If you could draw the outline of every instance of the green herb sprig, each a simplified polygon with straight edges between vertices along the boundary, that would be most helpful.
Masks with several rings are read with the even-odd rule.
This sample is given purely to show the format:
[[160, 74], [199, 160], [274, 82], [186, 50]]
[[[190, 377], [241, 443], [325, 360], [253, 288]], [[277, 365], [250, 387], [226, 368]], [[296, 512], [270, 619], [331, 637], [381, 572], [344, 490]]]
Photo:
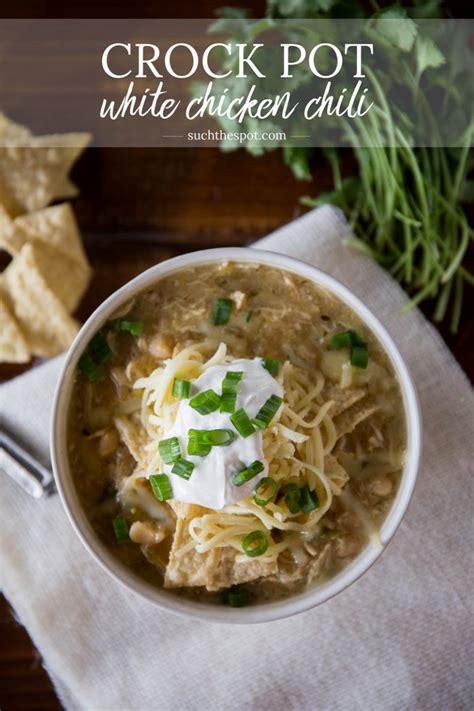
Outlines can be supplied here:
[[[240, 8], [222, 8], [213, 29], [230, 33], [239, 42], [254, 41], [259, 33], [271, 28], [274, 19], [294, 20], [290, 29], [297, 32], [299, 20], [329, 18], [371, 18], [367, 31], [387, 46], [386, 59], [389, 65], [377, 77], [368, 68], [367, 75], [377, 100], [375, 109], [362, 120], [345, 124], [345, 137], [354, 154], [358, 168], [358, 176], [344, 177], [342, 171], [342, 150], [331, 149], [322, 151], [332, 168], [334, 188], [331, 192], [301, 199], [308, 208], [330, 203], [342, 208], [351, 223], [356, 237], [347, 240], [348, 244], [373, 258], [390, 272], [411, 297], [402, 310], [407, 311], [427, 300], [434, 300], [433, 320], [440, 322], [449, 318], [451, 332], [458, 331], [466, 285], [474, 285], [474, 275], [467, 267], [466, 258], [474, 236], [462, 203], [472, 198], [472, 183], [468, 173], [474, 166], [472, 147], [474, 132], [474, 112], [468, 125], [459, 130], [459, 148], [442, 147], [439, 140], [436, 147], [414, 148], [410, 122], [400, 110], [392, 109], [387, 98], [391, 83], [398, 81], [403, 92], [408, 92], [411, 103], [419, 111], [420, 121], [436, 139], [436, 126], [425, 100], [425, 79], [445, 63], [445, 57], [430, 37], [423, 34], [415, 20], [444, 17], [443, 0], [414, 0], [383, 7], [375, 0], [366, 3], [356, 0], [267, 0], [265, 19], [255, 21], [248, 11]], [[316, 153], [314, 148], [283, 146], [283, 159], [298, 180], [312, 180], [311, 165]], [[458, 114], [466, 110], [464, 99], [446, 83], [437, 87], [445, 92], [444, 115], [448, 121], [455, 121]], [[248, 141], [244, 148], [254, 156], [277, 147], [275, 141], [269, 145]], [[305, 86], [307, 71], [299, 67], [292, 80], [292, 91]], [[391, 23], [379, 23], [380, 19], [399, 20]], [[222, 144], [222, 150], [230, 150], [232, 145]], [[282, 80], [286, 91], [289, 80]], [[279, 130], [285, 126], [271, 126]]]

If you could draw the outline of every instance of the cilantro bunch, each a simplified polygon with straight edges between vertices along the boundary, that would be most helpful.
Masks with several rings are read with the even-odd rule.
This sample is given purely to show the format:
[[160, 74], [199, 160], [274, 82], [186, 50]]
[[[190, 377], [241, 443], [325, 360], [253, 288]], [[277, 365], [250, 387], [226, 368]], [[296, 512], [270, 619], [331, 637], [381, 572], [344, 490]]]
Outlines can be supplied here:
[[[253, 21], [246, 10], [235, 8], [222, 8], [213, 30], [229, 32], [236, 41], [255, 41], [259, 32], [265, 31], [273, 19], [291, 19], [295, 20], [325, 18], [371, 17], [371, 29], [388, 48], [394, 47], [393, 63], [377, 76], [368, 68], [367, 75], [377, 100], [377, 106], [362, 120], [345, 124], [345, 139], [352, 148], [358, 167], [358, 175], [343, 177], [342, 164], [343, 151], [336, 149], [321, 150], [332, 169], [334, 188], [331, 192], [303, 198], [302, 203], [311, 207], [329, 203], [342, 208], [353, 226], [355, 237], [349, 243], [378, 261], [399, 281], [411, 297], [405, 308], [410, 309], [428, 299], [434, 300], [433, 320], [442, 321], [449, 317], [451, 331], [457, 331], [461, 315], [465, 286], [474, 284], [474, 277], [466, 265], [466, 257], [474, 236], [463, 205], [472, 198], [472, 182], [467, 178], [473, 167], [474, 108], [467, 106], [468, 120], [463, 99], [446, 79], [439, 79], [440, 88], [446, 95], [445, 116], [458, 130], [457, 142], [460, 148], [439, 147], [415, 148], [413, 128], [405, 115], [388, 101], [389, 83], [399, 79], [423, 122], [433, 131], [437, 130], [424, 96], [425, 76], [437, 77], [429, 74], [445, 63], [445, 58], [432, 39], [421, 32], [415, 20], [443, 17], [442, 0], [414, 0], [405, 7], [398, 3], [382, 10], [376, 1], [371, 1], [371, 12], [366, 12], [367, 4], [354, 0], [267, 0], [266, 19]], [[311, 164], [316, 158], [314, 149], [303, 147], [283, 147], [283, 159], [298, 179], [311, 181]], [[296, 91], [309, 80], [308, 72], [299, 66], [290, 87]], [[275, 145], [248, 142], [246, 149], [254, 155], [275, 149]], [[450, 38], [458, 53], [466, 51], [457, 36]], [[396, 23], [377, 23], [377, 19], [398, 19]], [[263, 128], [271, 130], [282, 128], [272, 124]], [[472, 82], [472, 75], [466, 74], [465, 81]], [[234, 86], [234, 91], [241, 92], [241, 86]], [[404, 58], [400, 71], [400, 52]]]

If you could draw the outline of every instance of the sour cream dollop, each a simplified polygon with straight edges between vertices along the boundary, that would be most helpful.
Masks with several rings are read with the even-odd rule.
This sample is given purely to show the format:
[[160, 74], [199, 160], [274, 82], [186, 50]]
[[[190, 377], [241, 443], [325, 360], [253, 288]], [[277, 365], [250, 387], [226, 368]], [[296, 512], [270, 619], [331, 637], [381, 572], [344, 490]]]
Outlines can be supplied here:
[[[268, 462], [264, 456], [262, 442], [262, 430], [257, 430], [246, 438], [241, 437], [230, 420], [230, 414], [217, 411], [203, 416], [190, 406], [187, 398], [180, 402], [174, 425], [164, 435], [164, 439], [175, 437], [179, 440], [183, 457], [194, 463], [194, 469], [188, 481], [171, 472], [172, 465], [163, 464], [163, 470], [169, 477], [173, 490], [173, 497], [183, 502], [192, 503], [215, 509], [221, 509], [225, 506], [236, 502], [252, 494], [260, 479], [268, 475]], [[244, 408], [250, 418], [254, 418], [267, 399], [274, 395], [283, 396], [283, 389], [273, 376], [265, 369], [260, 358], [252, 359], [238, 359], [233, 362], [209, 367], [192, 385], [192, 396], [210, 389], [221, 395], [222, 382], [227, 372], [234, 371], [243, 373], [238, 389], [236, 409]], [[236, 433], [236, 438], [228, 446], [214, 446], [208, 455], [203, 457], [187, 455], [188, 433], [189, 429], [230, 429]], [[238, 471], [247, 467], [257, 460], [261, 461], [265, 469], [250, 481], [238, 487], [233, 484], [232, 477]], [[277, 419], [279, 415], [281, 407], [276, 414]]]

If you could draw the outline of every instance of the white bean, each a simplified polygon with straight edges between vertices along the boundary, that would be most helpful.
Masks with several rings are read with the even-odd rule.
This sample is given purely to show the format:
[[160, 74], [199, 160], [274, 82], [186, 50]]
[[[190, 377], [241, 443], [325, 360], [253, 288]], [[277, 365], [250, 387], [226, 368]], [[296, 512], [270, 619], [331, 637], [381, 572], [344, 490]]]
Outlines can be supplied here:
[[130, 537], [133, 542], [144, 545], [149, 545], [159, 543], [165, 538], [166, 532], [165, 528], [154, 522], [149, 521], [145, 522], [137, 521], [131, 525], [129, 532]]
[[393, 485], [391, 481], [388, 477], [383, 477], [372, 480], [370, 487], [371, 492], [377, 496], [384, 497], [389, 495], [392, 491]]

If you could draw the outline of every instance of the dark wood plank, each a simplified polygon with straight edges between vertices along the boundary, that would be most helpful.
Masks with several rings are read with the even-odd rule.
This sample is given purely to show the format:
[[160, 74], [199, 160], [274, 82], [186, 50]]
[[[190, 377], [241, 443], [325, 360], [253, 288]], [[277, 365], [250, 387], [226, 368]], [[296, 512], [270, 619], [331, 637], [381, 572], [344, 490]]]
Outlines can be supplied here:
[[200, 247], [249, 242], [287, 222], [303, 211], [298, 202], [300, 197], [310, 192], [330, 189], [331, 181], [325, 162], [320, 158], [314, 162], [315, 183], [298, 182], [283, 164], [279, 150], [255, 159], [243, 150], [223, 154], [212, 148], [179, 149], [153, 148], [117, 149], [96, 149], [87, 151], [74, 170], [73, 177], [81, 187], [81, 195], [75, 203], [78, 218], [84, 231], [117, 231], [122, 234], [155, 230], [158, 239], [170, 243]]
[[48, 676], [43, 668], [40, 656], [32, 644], [27, 632], [16, 620], [10, 607], [4, 598], [0, 596], [0, 708], [4, 711], [55, 711], [62, 708], [57, 699]]

